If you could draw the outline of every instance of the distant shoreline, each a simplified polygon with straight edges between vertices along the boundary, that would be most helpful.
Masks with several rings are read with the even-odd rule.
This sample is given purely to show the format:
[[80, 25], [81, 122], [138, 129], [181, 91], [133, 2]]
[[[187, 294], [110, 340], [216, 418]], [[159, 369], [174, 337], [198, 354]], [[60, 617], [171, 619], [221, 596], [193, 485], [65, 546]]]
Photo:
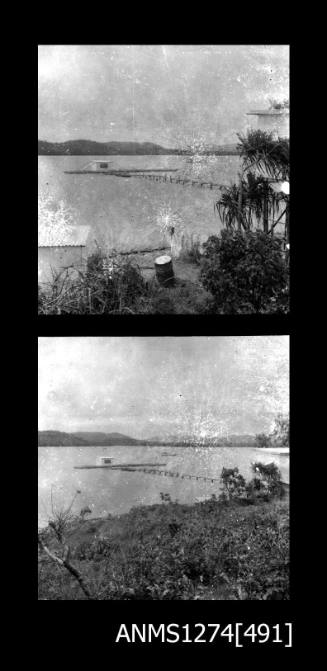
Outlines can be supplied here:
[[[38, 156], [70, 156], [74, 157], [93, 156], [99, 156], [103, 157], [112, 156], [177, 156], [192, 156], [191, 152], [184, 152], [178, 151], [163, 153], [154, 153], [126, 152], [102, 153], [98, 152], [90, 153], [74, 153], [57, 151], [47, 152], [42, 152], [38, 152]], [[204, 152], [200, 155], [207, 156], [238, 156], [241, 154], [236, 150], [220, 150], [218, 151]]]
[[[62, 142], [50, 142], [38, 140], [38, 155], [41, 156], [93, 156], [150, 156], [148, 155], [167, 156], [173, 155], [182, 156], [192, 156], [193, 152], [188, 149], [166, 148], [153, 143], [123, 142], [116, 141], [116, 142], [101, 143], [87, 140], [81, 140]], [[201, 153], [203, 156], [216, 155], [239, 155], [236, 144], [229, 143], [219, 146], [213, 147]]]
[[[54, 430], [44, 430], [38, 432], [38, 447], [100, 447], [104, 448], [115, 447], [154, 447], [165, 448], [169, 447], [176, 448], [183, 448], [232, 447], [259, 448], [255, 441], [255, 436], [250, 434], [230, 434], [229, 439], [226, 435], [219, 438], [209, 438], [205, 441], [201, 441], [193, 438], [179, 438], [174, 436], [164, 439], [155, 436], [148, 439], [137, 439], [127, 435], [117, 432], [108, 433], [100, 432], [74, 432], [70, 433]], [[274, 445], [270, 449], [284, 450], [283, 446]]]
[[[259, 448], [253, 444], [223, 444], [219, 445], [210, 443], [206, 444], [194, 444], [186, 443], [188, 444], [168, 443], [151, 443], [143, 442], [145, 443], [133, 444], [118, 444], [116, 445], [111, 443], [94, 445], [77, 444], [53, 445], [38, 445], [38, 448], [74, 447], [95, 448], [120, 448], [131, 447], [135, 448], [140, 447], [152, 447], [165, 448], [169, 447], [186, 449], [187, 448], [227, 448], [243, 448], [260, 449], [260, 450], [273, 453], [274, 452], [279, 453], [281, 448], [276, 447], [273, 451], [272, 449]], [[286, 450], [283, 454], [287, 454]]]

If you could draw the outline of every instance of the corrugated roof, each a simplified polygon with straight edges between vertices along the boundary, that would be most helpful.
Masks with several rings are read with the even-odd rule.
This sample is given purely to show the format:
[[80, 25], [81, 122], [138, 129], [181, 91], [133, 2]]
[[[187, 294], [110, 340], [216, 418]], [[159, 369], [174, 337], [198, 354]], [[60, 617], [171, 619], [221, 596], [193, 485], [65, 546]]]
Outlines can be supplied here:
[[39, 232], [38, 247], [68, 247], [85, 246], [86, 244], [90, 228], [89, 226], [79, 226], [77, 227], [72, 227], [64, 231], [42, 228]]

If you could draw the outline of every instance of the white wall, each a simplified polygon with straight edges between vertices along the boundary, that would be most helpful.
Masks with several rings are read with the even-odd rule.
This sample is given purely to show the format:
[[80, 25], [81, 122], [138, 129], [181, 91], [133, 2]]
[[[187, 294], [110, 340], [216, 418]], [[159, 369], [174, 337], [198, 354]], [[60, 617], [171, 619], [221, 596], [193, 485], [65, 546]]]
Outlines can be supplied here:
[[280, 115], [267, 116], [263, 115], [254, 115], [249, 116], [250, 121], [249, 123], [251, 128], [265, 131], [270, 132], [277, 132], [280, 137], [289, 137], [289, 114], [284, 114]]
[[82, 268], [86, 258], [85, 247], [79, 246], [81, 247], [38, 247], [38, 279], [39, 283], [53, 282], [53, 272], [58, 273], [63, 269], [70, 266], [74, 266], [74, 268]]

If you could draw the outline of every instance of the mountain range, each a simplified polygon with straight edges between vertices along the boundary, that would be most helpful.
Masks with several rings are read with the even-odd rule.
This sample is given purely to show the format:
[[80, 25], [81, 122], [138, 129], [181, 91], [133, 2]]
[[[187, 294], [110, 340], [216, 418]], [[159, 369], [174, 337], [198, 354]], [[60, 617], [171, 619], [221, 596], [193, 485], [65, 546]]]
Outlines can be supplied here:
[[38, 431], [38, 446], [97, 446], [104, 445], [108, 446], [113, 445], [135, 445], [144, 444], [144, 442], [129, 437], [120, 433], [85, 432], [81, 432], [67, 433], [59, 431]]
[[255, 446], [255, 435], [246, 434], [238, 435], [234, 434], [227, 437], [213, 437], [205, 440], [192, 437], [167, 435], [162, 437], [154, 436], [149, 439], [141, 440], [135, 439], [120, 433], [84, 432], [77, 432], [69, 433], [57, 431], [38, 431], [38, 446], [112, 446], [154, 446], [158, 445], [165, 446], [218, 446]]
[[178, 154], [177, 150], [165, 148], [157, 144], [151, 143], [126, 142], [114, 141], [104, 143], [88, 140], [74, 140], [63, 142], [50, 142], [38, 140], [38, 155], [99, 155], [103, 156], [114, 155], [135, 155], [168, 154]]
[[[182, 151], [182, 149], [166, 148], [154, 143], [148, 142], [141, 143], [137, 142], [127, 142], [113, 141], [105, 143], [81, 139], [62, 142], [51, 142], [40, 140], [38, 142], [38, 155], [89, 155], [93, 156], [126, 155], [172, 155], [191, 154], [189, 150]], [[230, 155], [239, 153], [236, 148], [236, 144], [227, 144], [213, 147], [205, 153], [213, 153], [219, 155]]]

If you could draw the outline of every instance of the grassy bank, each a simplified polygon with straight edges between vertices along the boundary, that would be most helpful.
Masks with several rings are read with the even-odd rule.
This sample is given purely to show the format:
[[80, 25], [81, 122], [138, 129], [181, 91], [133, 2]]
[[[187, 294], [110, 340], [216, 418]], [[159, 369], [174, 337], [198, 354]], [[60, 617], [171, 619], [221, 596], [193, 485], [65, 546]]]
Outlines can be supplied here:
[[[248, 505], [237, 501], [224, 502], [213, 499], [192, 505], [185, 505], [171, 501], [168, 495], [162, 495], [162, 503], [134, 508], [125, 515], [93, 520], [72, 519], [67, 527], [65, 541], [70, 549], [70, 561], [83, 577], [95, 600], [256, 600], [289, 599], [289, 507], [287, 497]], [[57, 565], [41, 550], [39, 556], [39, 600], [83, 600], [87, 598], [78, 583], [66, 569]], [[50, 550], [60, 555], [62, 547], [49, 528], [41, 535]]]

